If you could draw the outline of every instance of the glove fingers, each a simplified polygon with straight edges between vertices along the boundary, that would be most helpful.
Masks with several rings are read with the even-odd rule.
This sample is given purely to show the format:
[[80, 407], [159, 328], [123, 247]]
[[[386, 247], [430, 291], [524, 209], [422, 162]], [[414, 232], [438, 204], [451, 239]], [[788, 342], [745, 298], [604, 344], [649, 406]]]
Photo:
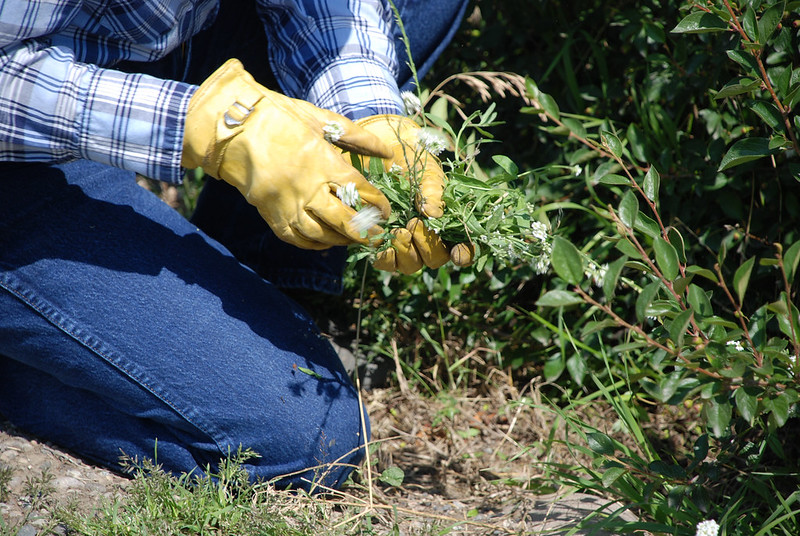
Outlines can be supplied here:
[[420, 179], [420, 190], [416, 201], [418, 210], [425, 216], [431, 218], [436, 218], [441, 217], [444, 213], [444, 204], [442, 199], [445, 178], [444, 173], [435, 157], [428, 155], [427, 158], [435, 161], [427, 165]]
[[474, 247], [472, 244], [460, 243], [453, 247], [450, 253], [450, 258], [455, 265], [461, 267], [466, 267], [472, 265], [474, 261]]
[[334, 112], [316, 107], [305, 101], [298, 100], [296, 110], [311, 118], [315, 122], [324, 126], [331, 123], [339, 124], [343, 131], [339, 138], [331, 141], [332, 144], [346, 151], [353, 152], [358, 154], [388, 158], [392, 156], [392, 151], [375, 135], [362, 128], [343, 116]]
[[[287, 221], [280, 224], [272, 224], [269, 215], [259, 211], [264, 219], [269, 223], [271, 228], [277, 237], [286, 242], [303, 249], [318, 250], [326, 249], [334, 245], [345, 245], [350, 242], [345, 240], [337, 233], [323, 233], [318, 223], [303, 222], [302, 224], [297, 222], [290, 224]], [[322, 241], [311, 238], [314, 235], [328, 241]], [[314, 230], [315, 226], [319, 229]]]
[[392, 231], [393, 236], [390, 248], [378, 253], [376, 261], [372, 265], [379, 269], [389, 271], [398, 271], [405, 274], [412, 274], [422, 268], [423, 264], [421, 259], [413, 244], [413, 238], [411, 233], [405, 228], [400, 228]]
[[377, 208], [380, 212], [383, 220], [387, 220], [391, 212], [391, 207], [389, 201], [381, 191], [373, 185], [357, 172], [348, 173], [347, 179], [343, 181], [339, 180], [335, 181], [338, 187], [351, 182], [355, 183], [357, 189], [361, 200]]
[[445, 245], [436, 233], [426, 227], [422, 221], [417, 218], [412, 218], [407, 225], [407, 229], [412, 235], [415, 248], [425, 265], [431, 268], [438, 268], [447, 263], [450, 259], [450, 255]]
[[[322, 241], [328, 241], [334, 245], [345, 245], [353, 242], [366, 244], [370, 242], [369, 237], [383, 233], [379, 225], [373, 225], [366, 229], [359, 229], [353, 223], [353, 217], [357, 214], [353, 209], [345, 205], [334, 195], [330, 191], [320, 190], [305, 207], [308, 219], [318, 223], [318, 229], [311, 225], [308, 229], [314, 232], [313, 236], [306, 233], [305, 229], [301, 231], [307, 239]], [[366, 236], [362, 236], [362, 231], [366, 231]]]

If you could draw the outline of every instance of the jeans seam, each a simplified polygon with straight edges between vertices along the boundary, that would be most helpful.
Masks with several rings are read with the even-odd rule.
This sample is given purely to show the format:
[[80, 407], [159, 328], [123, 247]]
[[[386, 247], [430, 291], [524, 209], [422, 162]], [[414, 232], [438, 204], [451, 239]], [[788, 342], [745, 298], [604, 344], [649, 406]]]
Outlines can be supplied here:
[[[0, 274], [0, 287], [30, 307], [57, 329], [99, 357], [112, 367], [165, 405], [172, 411], [200, 432], [208, 436], [214, 443], [219, 452], [224, 454], [219, 438], [211, 431], [213, 427], [207, 425], [203, 425], [196, 419], [191, 418], [174, 403], [169, 400], [149, 383], [137, 378], [130, 368], [123, 365], [118, 358], [114, 360], [114, 355], [120, 355], [115, 350], [105, 351], [98, 345], [110, 346], [100, 338], [90, 334], [81, 334], [80, 328], [72, 329], [66, 324], [68, 322], [77, 326], [77, 323], [69, 321], [69, 316], [63, 313], [40, 297], [36, 296], [34, 292], [29, 289], [17, 289], [8, 284], [14, 280], [9, 274]], [[230, 437], [226, 443], [231, 444]], [[226, 434], [219, 433], [219, 437]]]

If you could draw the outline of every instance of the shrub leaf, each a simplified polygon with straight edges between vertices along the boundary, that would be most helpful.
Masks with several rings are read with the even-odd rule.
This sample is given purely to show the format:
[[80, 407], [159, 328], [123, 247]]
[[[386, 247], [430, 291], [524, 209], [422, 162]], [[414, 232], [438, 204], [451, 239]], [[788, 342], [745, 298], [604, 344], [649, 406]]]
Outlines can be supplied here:
[[551, 290], [546, 293], [536, 302], [536, 305], [547, 307], [556, 307], [574, 305], [583, 303], [583, 299], [575, 293], [570, 291], [557, 289], [555, 290]]
[[580, 283], [584, 275], [582, 259], [580, 253], [572, 243], [561, 237], [557, 236], [553, 241], [551, 257], [551, 263], [556, 273], [563, 279], [569, 283], [576, 285]]
[[739, 266], [734, 274], [733, 283], [740, 304], [743, 303], [745, 293], [747, 289], [749, 282], [756, 258], [757, 257], [752, 257]]
[[740, 140], [733, 144], [723, 158], [717, 171], [723, 171], [736, 166], [768, 156], [771, 152], [769, 148], [769, 139], [760, 137], [753, 137]]
[[680, 265], [677, 250], [668, 242], [661, 237], [657, 237], [654, 242], [654, 247], [656, 258], [656, 263], [663, 274], [668, 280], [672, 281], [678, 276]]
[[695, 12], [690, 14], [680, 21], [671, 31], [671, 33], [686, 33], [690, 34], [716, 32], [724, 31], [728, 30], [728, 26], [724, 20], [714, 14], [705, 12]]
[[635, 194], [632, 191], [628, 190], [623, 196], [619, 206], [619, 216], [621, 221], [629, 228], [633, 228], [635, 224], [639, 210], [638, 201]]

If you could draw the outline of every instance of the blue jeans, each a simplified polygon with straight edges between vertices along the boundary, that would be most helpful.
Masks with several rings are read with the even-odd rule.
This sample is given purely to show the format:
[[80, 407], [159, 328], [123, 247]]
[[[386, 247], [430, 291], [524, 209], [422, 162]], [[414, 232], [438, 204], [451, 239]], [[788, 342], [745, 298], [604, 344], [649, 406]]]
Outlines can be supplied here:
[[[306, 252], [278, 242], [249, 206], [229, 192], [214, 196], [212, 189], [224, 183], [212, 180], [193, 222], [187, 221], [152, 194], [137, 186], [132, 173], [83, 160], [61, 165], [0, 163], [0, 413], [18, 427], [114, 470], [121, 455], [152, 458], [173, 473], [197, 471], [243, 446], [261, 455], [244, 464], [253, 479], [280, 479], [279, 485], [308, 488], [311, 481], [338, 486], [361, 459], [369, 430], [364, 428], [356, 392], [330, 343], [321, 336], [306, 312], [279, 290], [278, 286], [296, 286], [331, 292], [339, 291], [344, 251]], [[458, 23], [451, 15], [449, 29]]]

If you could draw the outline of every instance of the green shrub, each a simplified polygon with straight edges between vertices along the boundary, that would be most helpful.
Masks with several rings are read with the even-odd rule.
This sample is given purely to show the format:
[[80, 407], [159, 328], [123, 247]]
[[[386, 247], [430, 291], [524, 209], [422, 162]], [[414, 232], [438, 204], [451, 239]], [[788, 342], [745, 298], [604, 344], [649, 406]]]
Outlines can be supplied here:
[[[483, 146], [477, 162], [489, 177], [508, 172], [496, 164], [499, 154], [508, 157], [521, 171], [515, 186], [526, 191], [535, 218], [552, 229], [552, 270], [543, 277], [530, 265], [486, 266], [482, 271], [443, 269], [400, 278], [374, 273], [364, 280], [373, 297], [364, 302], [367, 343], [374, 351], [391, 353], [390, 338], [399, 339], [407, 369], [450, 385], [466, 384], [493, 366], [510, 367], [522, 381], [537, 374], [560, 387], [547, 394], [564, 408], [598, 392], [616, 404], [625, 430], [646, 429], [650, 407], [699, 408], [701, 427], [687, 431], [693, 452], [676, 452], [643, 433], [633, 435], [640, 452], [634, 455], [607, 430], [585, 431], [586, 447], [597, 459], [582, 486], [614, 493], [655, 523], [648, 531], [693, 535], [695, 524], [708, 517], [720, 522], [722, 534], [798, 533], [796, 418], [800, 321], [797, 304], [800, 237], [798, 117], [792, 112], [800, 99], [800, 69], [794, 68], [799, 43], [800, 2], [718, 0], [702, 4], [670, 2], [585, 2], [571, 7], [555, 2], [476, 3], [484, 18], [473, 12], [451, 50], [430, 77], [430, 87], [453, 71], [514, 71], [528, 76], [527, 104], [516, 98], [493, 98], [499, 118], [508, 123], [491, 131], [502, 142]], [[446, 88], [450, 99], [462, 103], [465, 115], [487, 106], [466, 82]]]

